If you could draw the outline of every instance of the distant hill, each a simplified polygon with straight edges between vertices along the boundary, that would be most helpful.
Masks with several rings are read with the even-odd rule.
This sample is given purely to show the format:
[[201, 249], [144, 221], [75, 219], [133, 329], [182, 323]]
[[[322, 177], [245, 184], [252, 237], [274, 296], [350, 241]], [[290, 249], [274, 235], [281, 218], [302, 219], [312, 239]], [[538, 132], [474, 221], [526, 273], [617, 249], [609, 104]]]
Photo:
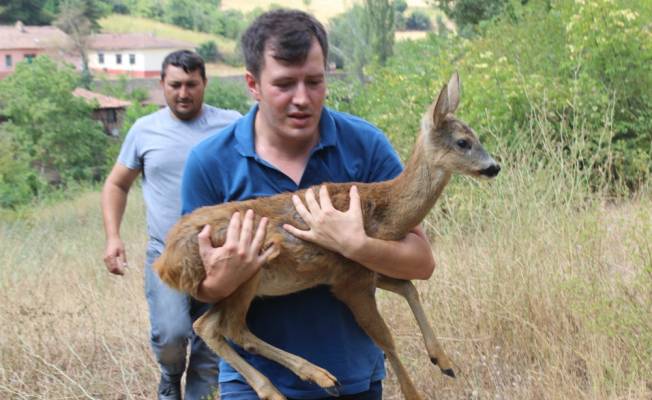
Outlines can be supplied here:
[[100, 19], [99, 23], [103, 32], [112, 33], [146, 32], [151, 33], [158, 37], [187, 41], [197, 45], [211, 40], [215, 41], [220, 51], [227, 53], [232, 53], [235, 48], [235, 41], [217, 35], [187, 30], [173, 25], [160, 22], [140, 17], [116, 14]]
[[[321, 22], [326, 23], [328, 19], [336, 15], [344, 12], [354, 4], [362, 3], [362, 0], [277, 0], [272, 2], [265, 0], [250, 0], [246, 1], [238, 0], [221, 0], [221, 9], [236, 9], [245, 12], [258, 8], [267, 9], [273, 3], [284, 7], [304, 10], [308, 11], [317, 17]], [[429, 7], [427, 0], [407, 0], [408, 7], [412, 8], [417, 7]]]

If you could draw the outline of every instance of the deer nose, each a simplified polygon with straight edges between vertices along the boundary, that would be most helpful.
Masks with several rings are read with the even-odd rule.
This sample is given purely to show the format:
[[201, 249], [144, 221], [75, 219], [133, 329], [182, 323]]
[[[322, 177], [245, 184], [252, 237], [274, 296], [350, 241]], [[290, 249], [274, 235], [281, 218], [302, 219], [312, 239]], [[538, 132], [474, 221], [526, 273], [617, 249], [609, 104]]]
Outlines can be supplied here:
[[480, 174], [491, 178], [495, 177], [500, 171], [501, 169], [500, 165], [496, 164], [491, 165], [491, 166], [480, 171]]

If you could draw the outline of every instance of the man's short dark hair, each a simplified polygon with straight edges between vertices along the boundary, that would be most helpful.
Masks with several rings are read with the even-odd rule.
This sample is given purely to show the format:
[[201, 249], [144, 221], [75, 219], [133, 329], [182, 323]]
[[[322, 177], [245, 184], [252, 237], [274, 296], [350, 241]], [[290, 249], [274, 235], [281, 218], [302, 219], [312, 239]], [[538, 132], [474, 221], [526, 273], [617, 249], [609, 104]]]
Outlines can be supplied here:
[[324, 59], [324, 64], [326, 65], [328, 53], [328, 46], [327, 33], [323, 26], [317, 19], [306, 13], [298, 10], [276, 9], [263, 14], [256, 18], [242, 36], [241, 43], [247, 70], [253, 74], [255, 78], [259, 78], [264, 62], [264, 53], [267, 45], [273, 50], [273, 57], [278, 60], [290, 64], [301, 64], [306, 60], [314, 39], [320, 44]]
[[199, 69], [201, 77], [205, 82], [206, 78], [205, 65], [203, 58], [198, 54], [189, 50], [178, 50], [167, 55], [162, 64], [161, 76], [161, 80], [165, 80], [166, 68], [170, 65], [183, 69], [185, 73], [190, 73]]

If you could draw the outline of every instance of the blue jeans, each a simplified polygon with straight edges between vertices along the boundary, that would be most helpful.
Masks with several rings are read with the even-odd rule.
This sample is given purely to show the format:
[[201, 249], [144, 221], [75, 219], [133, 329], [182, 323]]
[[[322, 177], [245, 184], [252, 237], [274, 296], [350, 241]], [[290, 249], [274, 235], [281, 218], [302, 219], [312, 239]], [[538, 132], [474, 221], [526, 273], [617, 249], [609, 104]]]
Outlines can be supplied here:
[[[162, 282], [152, 267], [153, 262], [159, 255], [156, 251], [148, 250], [145, 266], [145, 287], [146, 297], [149, 308], [149, 315], [151, 330], [151, 345], [161, 371], [161, 385], [159, 389], [159, 399], [180, 400], [180, 391], [179, 387], [182, 375], [186, 371], [186, 384], [184, 400], [199, 400], [205, 398], [212, 398], [211, 394], [217, 390], [218, 380], [218, 365], [219, 359], [195, 333], [192, 328], [193, 321], [199, 317], [208, 309], [208, 305], [197, 301], [185, 294], [172, 289]], [[186, 355], [188, 344], [190, 344], [190, 357], [186, 368]]]
[[[258, 400], [259, 398], [253, 389], [246, 383], [239, 381], [230, 381], [220, 383], [220, 400]], [[340, 400], [382, 400], [382, 381], [375, 381], [370, 384], [370, 389], [365, 392], [352, 395], [344, 395], [336, 398], [332, 397], [327, 397], [313, 400], [331, 400], [335, 399]], [[294, 399], [288, 398], [288, 400], [292, 400]]]

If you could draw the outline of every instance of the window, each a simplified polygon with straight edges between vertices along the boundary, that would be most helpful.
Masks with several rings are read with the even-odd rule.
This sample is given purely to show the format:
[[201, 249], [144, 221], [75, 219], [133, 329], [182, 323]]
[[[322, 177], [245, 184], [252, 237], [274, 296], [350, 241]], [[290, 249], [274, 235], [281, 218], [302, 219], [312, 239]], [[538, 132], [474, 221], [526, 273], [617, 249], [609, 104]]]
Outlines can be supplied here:
[[106, 112], [106, 122], [109, 123], [116, 123], [117, 121], [117, 114], [115, 109], [107, 109]]
[[98, 63], [100, 64], [104, 64], [104, 53], [98, 53]]
[[116, 54], [116, 64], [122, 64], [122, 54]]
[[136, 55], [134, 54], [129, 54], [129, 62], [132, 66], [133, 65], [136, 63]]
[[31, 64], [33, 60], [36, 56], [36, 54], [26, 54], [25, 53], [24, 58], [27, 62]]
[[5, 55], [5, 66], [8, 67], [12, 67], [13, 63], [12, 56], [8, 54], [9, 55]]

